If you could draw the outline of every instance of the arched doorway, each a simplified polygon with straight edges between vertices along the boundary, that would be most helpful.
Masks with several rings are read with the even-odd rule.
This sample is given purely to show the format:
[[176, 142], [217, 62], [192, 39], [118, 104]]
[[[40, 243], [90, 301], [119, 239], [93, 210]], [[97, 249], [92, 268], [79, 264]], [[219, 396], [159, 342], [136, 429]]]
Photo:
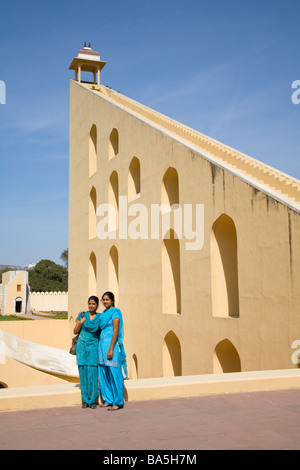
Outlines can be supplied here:
[[131, 201], [138, 195], [140, 194], [140, 162], [138, 158], [134, 157], [133, 158], [130, 164], [128, 174], [128, 200]]
[[89, 205], [89, 238], [91, 239], [96, 237], [96, 217], [97, 199], [97, 195], [96, 191], [94, 187], [93, 186], [90, 192]]
[[138, 360], [136, 354], [133, 354], [132, 357], [132, 374], [131, 378], [133, 379], [137, 379], [138, 377]]
[[119, 256], [117, 248], [113, 245], [109, 253], [108, 266], [108, 287], [110, 291], [114, 293], [115, 299], [115, 305], [117, 305], [119, 300]]
[[179, 241], [176, 237], [175, 232], [171, 229], [168, 234], [168, 238], [164, 239], [162, 245], [162, 313], [181, 313], [181, 284], [180, 261], [180, 246]]
[[178, 173], [176, 169], [170, 166], [166, 172], [165, 172], [162, 183], [162, 191], [161, 200], [162, 204], [166, 204], [170, 206], [170, 207], [175, 204], [179, 204], [179, 182]]
[[164, 339], [163, 350], [163, 377], [174, 376], [182, 376], [182, 365], [181, 348], [179, 340], [175, 333], [173, 331], [169, 331]]
[[111, 159], [117, 155], [119, 151], [119, 135], [117, 129], [114, 128], [111, 132], [109, 139], [109, 159]]
[[234, 317], [239, 317], [239, 299], [238, 276], [237, 234], [234, 222], [228, 215], [222, 214], [213, 224], [211, 235], [211, 271], [212, 293], [212, 312], [213, 316]]
[[17, 297], [15, 300], [15, 313], [22, 313], [22, 300], [24, 300], [20, 297]]
[[116, 230], [119, 224], [119, 182], [118, 175], [116, 171], [113, 171], [111, 175], [109, 180], [108, 197], [108, 203], [114, 208], [114, 212], [110, 213], [109, 216], [108, 224], [109, 232], [117, 231]]
[[90, 131], [89, 144], [89, 176], [92, 176], [97, 170], [97, 129], [95, 124], [93, 124]]
[[218, 343], [215, 349], [213, 361], [213, 373], [224, 373], [237, 372], [241, 372], [241, 363], [239, 355], [234, 345], [227, 338]]
[[94, 252], [92, 252], [89, 258], [89, 286], [88, 284], [89, 291], [89, 295], [96, 295], [97, 289], [97, 262], [96, 257]]

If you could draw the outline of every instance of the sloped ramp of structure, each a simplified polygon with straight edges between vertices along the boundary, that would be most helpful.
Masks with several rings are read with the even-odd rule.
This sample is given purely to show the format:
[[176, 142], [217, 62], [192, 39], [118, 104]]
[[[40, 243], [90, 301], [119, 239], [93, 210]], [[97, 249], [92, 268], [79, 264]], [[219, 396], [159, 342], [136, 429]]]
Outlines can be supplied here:
[[135, 116], [162, 131], [171, 135], [173, 139], [178, 140], [187, 145], [193, 150], [204, 158], [225, 169], [232, 172], [255, 187], [270, 194], [274, 198], [287, 205], [298, 212], [300, 211], [300, 184], [299, 180], [241, 152], [164, 115], [138, 102], [102, 85], [97, 85], [74, 82], [78, 85], [91, 90], [103, 99], [110, 101], [116, 106], [121, 107]]
[[76, 356], [71, 355], [68, 351], [61, 349], [48, 346], [33, 342], [19, 337], [4, 331], [0, 330], [0, 363], [5, 363], [5, 356], [6, 356], [35, 369], [53, 374], [64, 375], [70, 377], [78, 377], [78, 368], [76, 362]]

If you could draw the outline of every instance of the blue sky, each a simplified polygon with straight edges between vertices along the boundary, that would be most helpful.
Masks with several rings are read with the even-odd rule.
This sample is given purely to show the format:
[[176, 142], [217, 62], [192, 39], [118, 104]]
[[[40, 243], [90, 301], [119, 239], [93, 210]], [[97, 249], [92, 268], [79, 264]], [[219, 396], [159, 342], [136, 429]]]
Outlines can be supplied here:
[[67, 68], [86, 40], [107, 64], [100, 75], [102, 83], [195, 129], [297, 178], [300, 178], [300, 104], [296, 105], [292, 103], [292, 82], [300, 79], [299, 30], [300, 0], [227, 0], [206, 1], [198, 0], [67, 0], [12, 0], [1, 4], [0, 19], [0, 79], [6, 84], [6, 104], [0, 104], [0, 264], [24, 265], [46, 259], [61, 263], [60, 254], [68, 245], [68, 163], [69, 85], [75, 74]]

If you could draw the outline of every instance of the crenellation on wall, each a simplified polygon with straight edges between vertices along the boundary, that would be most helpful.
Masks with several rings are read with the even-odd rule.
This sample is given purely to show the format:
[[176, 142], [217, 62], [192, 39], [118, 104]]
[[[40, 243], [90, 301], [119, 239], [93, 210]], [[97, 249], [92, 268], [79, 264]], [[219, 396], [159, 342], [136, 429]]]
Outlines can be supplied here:
[[29, 297], [29, 302], [30, 310], [45, 311], [68, 311], [68, 292], [30, 292]]

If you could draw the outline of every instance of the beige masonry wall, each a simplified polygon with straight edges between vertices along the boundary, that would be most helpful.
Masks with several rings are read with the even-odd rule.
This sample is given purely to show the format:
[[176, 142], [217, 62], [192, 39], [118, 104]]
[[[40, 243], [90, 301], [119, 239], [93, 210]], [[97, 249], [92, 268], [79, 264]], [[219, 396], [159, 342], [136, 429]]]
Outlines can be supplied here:
[[[72, 81], [70, 111], [70, 192], [69, 231], [69, 321], [71, 330], [77, 313], [86, 305], [89, 294], [101, 295], [108, 289], [114, 291], [125, 321], [125, 340], [130, 376], [138, 378], [257, 370], [288, 369], [298, 366], [292, 362], [293, 342], [300, 339], [299, 296], [300, 274], [300, 206], [267, 189], [261, 181], [247, 179], [237, 167], [233, 171], [217, 159], [207, 159], [197, 149], [126, 107], [126, 96], [122, 105], [102, 94]], [[177, 238], [178, 227], [171, 216], [170, 238], [152, 238], [150, 229], [152, 205], [161, 203], [192, 206], [193, 228], [199, 239], [188, 240], [185, 233]], [[116, 208], [118, 227], [115, 238], [99, 239], [95, 234], [104, 216], [96, 215], [97, 208], [108, 201]], [[126, 205], [128, 226], [146, 234], [139, 218], [145, 207], [149, 214], [148, 238], [134, 239], [124, 236], [124, 209]], [[196, 218], [196, 206], [203, 207], [203, 214]], [[199, 249], [187, 249], [187, 243], [194, 243]]]
[[68, 311], [68, 292], [29, 292], [29, 308], [40, 311]]
[[4, 321], [0, 322], [0, 329], [24, 339], [47, 346], [63, 349], [69, 349], [71, 344], [69, 333], [68, 321], [60, 319], [49, 319], [45, 320], [24, 320], [9, 322], [11, 321]]

